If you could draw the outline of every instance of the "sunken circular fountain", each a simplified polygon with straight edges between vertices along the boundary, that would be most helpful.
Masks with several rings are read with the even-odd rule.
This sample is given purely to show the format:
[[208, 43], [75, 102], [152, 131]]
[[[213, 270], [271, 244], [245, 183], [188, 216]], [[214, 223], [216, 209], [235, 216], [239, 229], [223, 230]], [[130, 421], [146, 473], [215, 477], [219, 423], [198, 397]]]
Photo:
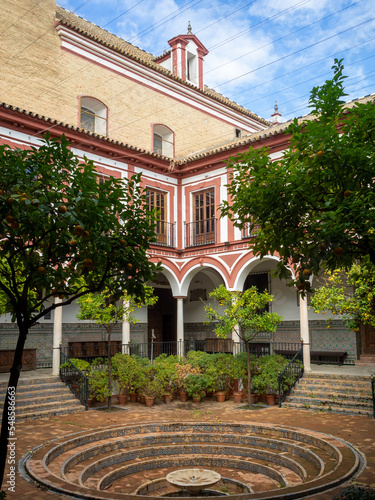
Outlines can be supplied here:
[[[363, 458], [350, 443], [326, 434], [284, 426], [257, 424], [250, 425], [229, 423], [223, 424], [199, 423], [195, 422], [177, 423], [158, 422], [153, 424], [112, 426], [91, 431], [84, 431], [45, 443], [31, 451], [22, 458], [20, 465], [25, 477], [51, 490], [78, 498], [107, 499], [130, 499], [170, 497], [190, 497], [203, 490], [206, 494], [198, 496], [222, 497], [226, 496], [246, 499], [259, 498], [273, 498], [282, 494], [284, 499], [306, 496], [337, 486], [347, 481], [362, 469]], [[198, 485], [198, 473], [190, 471], [202, 471], [202, 482]], [[181, 475], [181, 470], [187, 470], [185, 480]]]

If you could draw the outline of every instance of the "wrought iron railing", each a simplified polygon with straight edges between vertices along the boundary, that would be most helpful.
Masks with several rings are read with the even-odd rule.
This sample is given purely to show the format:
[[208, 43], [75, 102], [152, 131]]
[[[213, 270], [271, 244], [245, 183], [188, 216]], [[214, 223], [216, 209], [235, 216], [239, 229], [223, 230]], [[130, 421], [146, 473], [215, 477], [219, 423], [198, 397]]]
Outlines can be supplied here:
[[260, 225], [254, 225], [253, 229], [251, 231], [250, 228], [251, 227], [250, 223], [245, 223], [242, 230], [242, 239], [250, 238], [254, 237], [258, 234], [260, 229]]
[[175, 238], [175, 223], [171, 223], [162, 221], [157, 221], [156, 226], [156, 240], [153, 244], [169, 247], [176, 247]]
[[88, 409], [89, 383], [87, 374], [78, 369], [72, 361], [61, 351], [60, 360], [60, 379], [68, 386], [71, 391], [81, 402], [85, 407], [86, 412]]
[[279, 407], [281, 407], [282, 403], [290, 393], [293, 388], [298, 381], [304, 374], [303, 357], [303, 345], [299, 344], [300, 348], [292, 358], [282, 372], [278, 375], [278, 385]]
[[375, 419], [375, 374], [373, 374], [371, 378], [372, 395], [373, 409], [373, 416]]
[[[154, 359], [162, 354], [185, 356], [190, 351], [201, 351], [209, 353], [229, 353], [235, 355], [241, 352], [246, 352], [246, 344], [243, 342], [235, 342], [230, 339], [219, 339], [214, 337], [201, 340], [192, 339], [180, 341], [139, 343], [135, 342], [130, 342], [127, 344], [122, 344], [118, 341], [114, 341], [111, 345], [111, 356], [119, 352], [124, 354], [137, 355], [144, 358]], [[91, 362], [95, 359], [100, 358], [104, 360], [108, 357], [108, 348], [106, 342], [82, 342], [82, 346], [78, 345], [60, 348], [66, 358], [76, 358], [85, 360]], [[257, 357], [273, 354], [282, 354], [287, 358], [292, 359], [299, 350], [301, 345], [300, 343], [281, 342], [252, 342], [250, 345], [250, 353]]]
[[216, 243], [217, 239], [217, 218], [209, 218], [211, 219], [206, 219], [189, 223], [185, 223], [185, 247], [188, 247], [204, 245]]

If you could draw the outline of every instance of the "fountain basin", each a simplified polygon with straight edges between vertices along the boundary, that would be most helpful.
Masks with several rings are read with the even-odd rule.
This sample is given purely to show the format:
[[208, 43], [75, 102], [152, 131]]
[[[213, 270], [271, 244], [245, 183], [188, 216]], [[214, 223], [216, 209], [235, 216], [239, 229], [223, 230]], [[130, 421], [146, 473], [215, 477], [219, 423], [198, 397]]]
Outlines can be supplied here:
[[172, 485], [194, 493], [214, 485], [221, 479], [221, 475], [214, 471], [203, 469], [179, 469], [181, 470], [174, 471], [170, 473], [166, 476], [167, 481]]

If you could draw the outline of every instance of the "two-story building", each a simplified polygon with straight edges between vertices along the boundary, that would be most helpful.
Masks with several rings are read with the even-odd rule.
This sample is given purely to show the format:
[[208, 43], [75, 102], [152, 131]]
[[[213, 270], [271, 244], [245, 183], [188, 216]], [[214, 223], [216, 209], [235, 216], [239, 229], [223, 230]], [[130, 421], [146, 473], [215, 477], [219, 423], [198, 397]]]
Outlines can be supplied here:
[[[205, 316], [201, 299], [208, 300], [209, 293], [221, 283], [231, 290], [242, 290], [252, 285], [273, 294], [272, 310], [283, 316], [283, 321], [274, 335], [265, 332], [258, 340], [264, 347], [273, 342], [300, 342], [300, 300], [296, 290], [271, 274], [278, 259], [274, 254], [260, 261], [249, 248], [253, 234], [235, 228], [227, 218], [221, 218], [218, 206], [227, 196], [228, 173], [225, 166], [229, 157], [253, 147], [269, 146], [271, 157], [277, 160], [288, 146], [288, 138], [285, 134], [286, 124], [278, 123], [280, 116], [276, 109], [272, 122], [258, 116], [205, 86], [204, 81], [204, 58], [208, 52], [189, 26], [186, 34], [169, 39], [170, 50], [158, 58], [56, 5], [54, 0], [2, 0], [2, 24], [5, 30], [3, 42], [0, 46], [0, 63], [2, 67], [0, 117], [0, 143], [23, 148], [37, 146], [47, 130], [54, 138], [66, 134], [75, 155], [94, 160], [99, 179], [111, 176], [126, 178], [141, 171], [150, 209], [157, 207], [161, 215], [157, 227], [157, 243], [151, 246], [150, 259], [160, 262], [163, 270], [153, 284], [159, 299], [156, 307], [139, 310], [137, 324], [130, 326], [125, 324], [113, 337], [122, 343], [142, 344], [188, 340], [194, 349], [198, 342], [214, 336], [212, 329], [204, 324]], [[311, 348], [319, 350], [344, 350], [348, 352], [347, 362], [354, 363], [358, 356], [358, 337], [346, 329], [340, 320], [333, 321], [328, 331], [324, 318], [309, 310]], [[62, 308], [62, 345], [104, 341], [102, 331], [93, 323], [76, 320], [77, 305]], [[37, 349], [37, 364], [42, 366], [51, 362], [55, 317], [53, 313], [30, 331], [26, 347]], [[5, 315], [0, 322], [0, 350], [14, 348], [17, 329]]]

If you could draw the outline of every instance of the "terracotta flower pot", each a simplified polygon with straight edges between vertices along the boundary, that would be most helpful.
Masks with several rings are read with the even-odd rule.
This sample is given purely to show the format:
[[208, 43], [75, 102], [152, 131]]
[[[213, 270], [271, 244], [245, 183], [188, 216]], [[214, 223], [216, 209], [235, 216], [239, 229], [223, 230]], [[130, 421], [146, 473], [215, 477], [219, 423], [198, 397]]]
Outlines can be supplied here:
[[197, 395], [193, 396], [193, 402], [195, 403], [199, 403], [201, 401], [201, 397], [200, 395]]
[[266, 396], [267, 404], [270, 405], [275, 405], [276, 403], [276, 396], [273, 394], [267, 394]]
[[180, 401], [185, 402], [187, 401], [188, 397], [187, 392], [185, 391], [179, 391], [179, 395]]
[[127, 396], [126, 394], [122, 394], [117, 396], [118, 397], [118, 401], [120, 405], [122, 405], [126, 404], [127, 400]]
[[137, 401], [138, 396], [137, 393], [129, 393], [130, 401], [132, 403], [138, 402]]
[[172, 399], [172, 395], [169, 393], [167, 393], [163, 395], [164, 401], [167, 405], [168, 404], [170, 403]]
[[225, 402], [225, 392], [223, 391], [217, 391], [216, 393], [217, 401], [220, 402]]
[[233, 392], [233, 395], [235, 403], [241, 403], [242, 401], [242, 393], [240, 392]]
[[93, 406], [94, 402], [94, 398], [88, 398], [87, 402], [88, 404], [88, 408], [91, 408]]
[[149, 407], [153, 406], [155, 398], [156, 397], [149, 397], [145, 396], [145, 403], [147, 407]]

